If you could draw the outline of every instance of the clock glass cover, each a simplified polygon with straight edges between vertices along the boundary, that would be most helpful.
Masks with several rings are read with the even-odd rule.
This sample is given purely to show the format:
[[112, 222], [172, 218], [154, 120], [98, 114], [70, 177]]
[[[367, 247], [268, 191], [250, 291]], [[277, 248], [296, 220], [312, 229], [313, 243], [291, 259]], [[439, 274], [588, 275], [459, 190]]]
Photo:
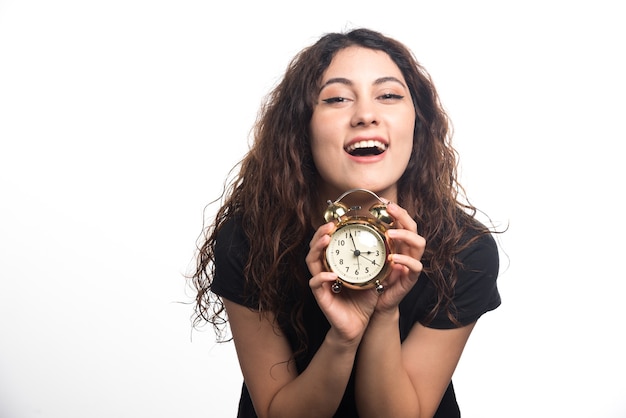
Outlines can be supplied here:
[[386, 265], [387, 249], [383, 237], [367, 222], [351, 223], [339, 227], [332, 236], [331, 242], [326, 250], [326, 260], [330, 268], [337, 273], [342, 281], [357, 285], [366, 284], [376, 278]]

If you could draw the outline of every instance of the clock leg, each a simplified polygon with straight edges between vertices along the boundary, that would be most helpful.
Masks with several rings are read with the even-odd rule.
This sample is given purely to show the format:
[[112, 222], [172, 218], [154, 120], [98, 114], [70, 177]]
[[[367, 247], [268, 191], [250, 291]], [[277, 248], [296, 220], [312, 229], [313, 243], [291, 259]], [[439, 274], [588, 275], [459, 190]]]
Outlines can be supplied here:
[[384, 286], [377, 280], [375, 284], [375, 287], [376, 291], [379, 295], [383, 293], [384, 291]]
[[337, 294], [341, 292], [342, 288], [342, 282], [338, 280], [331, 286], [332, 292]]

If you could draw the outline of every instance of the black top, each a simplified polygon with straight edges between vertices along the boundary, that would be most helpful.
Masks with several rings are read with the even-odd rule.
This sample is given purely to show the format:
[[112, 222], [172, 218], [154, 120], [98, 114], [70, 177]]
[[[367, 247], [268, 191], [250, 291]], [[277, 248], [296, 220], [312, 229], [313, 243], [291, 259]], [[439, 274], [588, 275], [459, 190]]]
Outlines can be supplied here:
[[[455, 287], [454, 310], [457, 320], [464, 325], [474, 322], [483, 314], [498, 307], [501, 301], [496, 282], [499, 266], [499, 258], [496, 243], [491, 235], [483, 235], [458, 255], [463, 267], [458, 273], [458, 279]], [[253, 308], [257, 306], [249, 294], [244, 295], [244, 286], [245, 280], [243, 272], [249, 250], [247, 240], [240, 221], [230, 220], [224, 224], [217, 238], [215, 252], [215, 276], [211, 288], [214, 293], [229, 300]], [[437, 300], [436, 290], [426, 274], [422, 273], [417, 283], [400, 304], [400, 335], [403, 342], [415, 323], [424, 321]], [[308, 334], [308, 351], [295, 360], [298, 371], [303, 372], [322, 343], [330, 326], [307, 285], [304, 296], [294, 295], [289, 299], [295, 301], [304, 297], [304, 324]], [[452, 418], [461, 416], [451, 382], [444, 395], [435, 418]], [[354, 383], [351, 378], [342, 401], [334, 417], [350, 418], [358, 417], [354, 397]], [[244, 381], [239, 407], [238, 417], [249, 418], [257, 418]], [[446, 312], [441, 311], [426, 326], [439, 329], [450, 329], [456, 327], [447, 316]], [[288, 321], [279, 317], [279, 322], [293, 349], [298, 347], [296, 333]], [[306, 271], [305, 257], [309, 249], [307, 240], [302, 246], [302, 267]]]

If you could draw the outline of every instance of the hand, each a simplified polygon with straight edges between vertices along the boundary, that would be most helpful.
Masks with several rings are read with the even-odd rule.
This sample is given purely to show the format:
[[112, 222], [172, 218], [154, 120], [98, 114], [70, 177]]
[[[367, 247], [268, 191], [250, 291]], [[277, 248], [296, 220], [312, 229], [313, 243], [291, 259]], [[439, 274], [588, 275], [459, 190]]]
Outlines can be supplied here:
[[337, 275], [332, 272], [328, 272], [324, 270], [323, 260], [324, 252], [330, 241], [330, 235], [335, 229], [335, 224], [331, 222], [320, 227], [316, 232], [311, 240], [309, 253], [306, 258], [307, 265], [312, 276], [309, 284], [319, 306], [330, 323], [332, 328], [339, 336], [347, 341], [353, 341], [359, 339], [363, 334], [376, 305], [378, 296], [375, 291], [352, 290], [345, 288], [338, 294], [332, 292], [331, 287], [337, 279]]
[[426, 245], [425, 239], [418, 234], [416, 222], [411, 217], [406, 210], [393, 203], [389, 203], [386, 210], [395, 220], [395, 228], [387, 231], [388, 238], [394, 241], [395, 253], [389, 256], [389, 260], [392, 264], [392, 270], [389, 276], [383, 283], [385, 289], [378, 299], [376, 307], [376, 311], [382, 312], [395, 310], [402, 300], [415, 284], [423, 269], [421, 261]]

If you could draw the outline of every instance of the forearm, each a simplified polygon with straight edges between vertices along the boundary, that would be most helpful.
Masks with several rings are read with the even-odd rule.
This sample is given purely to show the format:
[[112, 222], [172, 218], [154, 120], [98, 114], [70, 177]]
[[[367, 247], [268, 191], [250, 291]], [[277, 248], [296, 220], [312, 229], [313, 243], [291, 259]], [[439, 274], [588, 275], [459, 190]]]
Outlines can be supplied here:
[[402, 348], [399, 332], [399, 313], [397, 309], [392, 312], [373, 315], [359, 349], [356, 366], [356, 400], [360, 416], [365, 418], [386, 416], [401, 417], [407, 416], [414, 417], [419, 416], [419, 404], [415, 389], [403, 364], [402, 357]]
[[269, 407], [269, 417], [296, 417], [300, 418], [311, 417], [319, 418], [326, 417], [332, 417], [339, 405], [343, 396], [353, 368], [359, 341], [355, 341], [346, 343], [338, 338], [331, 329], [310, 363], [307, 367], [298, 377], [282, 388], [274, 397]]

